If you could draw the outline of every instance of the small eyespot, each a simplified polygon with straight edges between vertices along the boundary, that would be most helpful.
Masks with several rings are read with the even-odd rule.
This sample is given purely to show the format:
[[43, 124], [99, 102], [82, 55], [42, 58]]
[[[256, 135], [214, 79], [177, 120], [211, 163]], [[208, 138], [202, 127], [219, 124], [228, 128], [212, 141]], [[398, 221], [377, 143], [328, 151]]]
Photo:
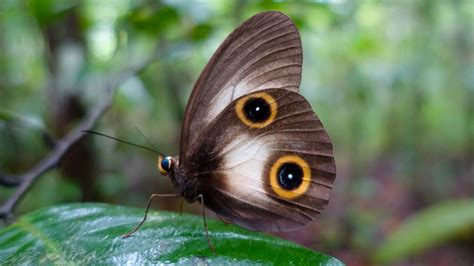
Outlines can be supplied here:
[[254, 128], [262, 128], [270, 124], [274, 119], [276, 115], [277, 111], [277, 104], [273, 97], [269, 94], [264, 92], [258, 92], [253, 94], [245, 96], [238, 100], [235, 107], [237, 115], [242, 122], [248, 126]]
[[271, 108], [268, 102], [267, 102], [262, 98], [256, 98], [250, 97], [245, 103], [243, 109], [245, 115], [247, 119], [255, 123], [260, 123], [265, 121], [270, 117], [271, 113]]
[[158, 161], [158, 168], [161, 174], [163, 175], [167, 175], [170, 170], [171, 170], [172, 166], [172, 158], [169, 156], [163, 158], [162, 156], [159, 156]]
[[294, 199], [304, 194], [307, 190], [311, 181], [311, 169], [308, 163], [300, 157], [296, 155], [286, 155], [277, 159], [275, 163], [271, 166], [269, 174], [270, 185], [274, 192], [279, 196], [286, 199]]

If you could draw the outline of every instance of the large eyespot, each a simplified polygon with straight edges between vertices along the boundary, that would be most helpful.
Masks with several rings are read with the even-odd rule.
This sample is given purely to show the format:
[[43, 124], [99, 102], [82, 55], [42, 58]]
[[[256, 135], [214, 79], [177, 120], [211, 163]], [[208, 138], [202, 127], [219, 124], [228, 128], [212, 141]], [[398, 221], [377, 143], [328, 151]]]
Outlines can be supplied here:
[[304, 194], [307, 190], [311, 181], [311, 168], [305, 160], [298, 156], [294, 155], [286, 155], [281, 157], [271, 166], [269, 174], [270, 184], [274, 192], [279, 196], [286, 199], [294, 199]]
[[172, 157], [168, 156], [166, 157], [160, 156], [159, 155], [157, 165], [158, 163], [158, 168], [161, 174], [166, 176], [168, 174], [172, 167]]
[[278, 175], [278, 183], [280, 187], [287, 190], [291, 190], [295, 189], [299, 187], [303, 181], [303, 171], [299, 165], [294, 163], [285, 163], [281, 165], [277, 171]]
[[267, 93], [259, 92], [243, 97], [239, 99], [236, 105], [236, 111], [237, 115], [241, 121], [250, 127], [255, 128], [262, 128], [270, 124], [274, 119], [276, 115], [277, 111], [277, 104], [273, 97]]

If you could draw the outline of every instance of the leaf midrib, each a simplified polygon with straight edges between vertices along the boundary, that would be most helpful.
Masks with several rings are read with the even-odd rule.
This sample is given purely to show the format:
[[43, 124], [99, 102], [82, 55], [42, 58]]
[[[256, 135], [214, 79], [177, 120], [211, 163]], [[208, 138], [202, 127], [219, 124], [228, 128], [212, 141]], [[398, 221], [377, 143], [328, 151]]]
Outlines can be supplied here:
[[57, 256], [60, 260], [56, 262], [60, 264], [62, 265], [66, 265], [65, 264], [69, 265], [72, 263], [67, 260], [65, 255], [61, 252], [59, 247], [56, 245], [54, 241], [47, 236], [41, 232], [41, 230], [25, 219], [20, 219], [14, 226], [22, 230], [26, 231], [30, 233], [39, 240], [43, 242], [48, 252], [52, 253], [52, 254]]

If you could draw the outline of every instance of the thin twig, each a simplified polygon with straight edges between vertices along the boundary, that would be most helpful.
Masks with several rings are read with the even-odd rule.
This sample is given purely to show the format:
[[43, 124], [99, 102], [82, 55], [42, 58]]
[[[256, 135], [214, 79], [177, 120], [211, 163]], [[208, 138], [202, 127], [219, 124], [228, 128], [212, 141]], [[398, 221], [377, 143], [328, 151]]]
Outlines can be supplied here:
[[[3, 204], [0, 209], [0, 218], [6, 221], [10, 219], [13, 211], [19, 202], [37, 179], [40, 176], [51, 169], [57, 167], [61, 159], [71, 146], [80, 140], [85, 134], [81, 131], [91, 129], [100, 117], [111, 105], [117, 86], [149, 65], [152, 60], [157, 57], [153, 57], [152, 59], [126, 70], [113, 78], [105, 84], [105, 99], [100, 103], [63, 138], [57, 141], [55, 146], [48, 155], [28, 171], [22, 175], [15, 178], [21, 181], [17, 189]], [[11, 180], [14, 177], [9, 176]]]

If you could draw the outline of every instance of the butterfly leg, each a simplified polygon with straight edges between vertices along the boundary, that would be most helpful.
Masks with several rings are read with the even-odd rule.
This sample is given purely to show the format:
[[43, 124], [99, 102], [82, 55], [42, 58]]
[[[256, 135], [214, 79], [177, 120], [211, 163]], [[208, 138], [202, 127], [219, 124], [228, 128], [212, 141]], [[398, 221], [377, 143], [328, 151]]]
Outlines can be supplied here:
[[216, 253], [215, 247], [213, 245], [209, 236], [208, 229], [207, 221], [205, 212], [205, 208], [204, 199], [202, 194], [199, 194], [195, 199], [190, 202], [192, 202], [198, 199], [200, 200], [202, 207], [202, 214], [205, 230], [206, 237], [208, 244], [209, 247], [214, 254]]
[[184, 206], [184, 199], [182, 199], [180, 205], [180, 215], [182, 215]]
[[129, 237], [137, 231], [143, 224], [146, 221], [148, 212], [152, 201], [153, 201], [154, 198], [174, 197], [180, 197], [180, 195], [176, 194], [152, 194], [149, 199], [145, 212], [144, 217], [140, 223], [131, 231], [123, 235], [122, 234], [122, 238], [126, 238]]
[[217, 213], [215, 213], [216, 215], [219, 219], [221, 221], [226, 225], [232, 224], [231, 223], [231, 222], [226, 220], [223, 218]]

